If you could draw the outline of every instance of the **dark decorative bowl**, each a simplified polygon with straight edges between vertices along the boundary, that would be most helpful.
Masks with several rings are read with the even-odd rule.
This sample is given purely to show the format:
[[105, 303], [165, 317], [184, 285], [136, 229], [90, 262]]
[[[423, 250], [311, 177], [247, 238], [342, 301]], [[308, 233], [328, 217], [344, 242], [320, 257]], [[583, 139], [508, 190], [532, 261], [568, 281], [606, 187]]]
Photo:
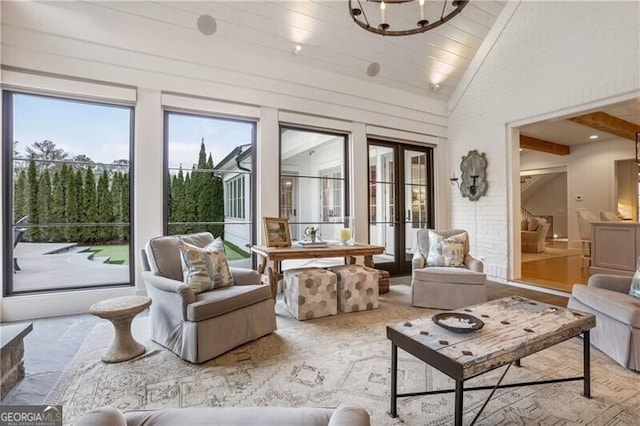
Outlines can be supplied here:
[[[475, 331], [480, 329], [484, 326], [484, 322], [478, 318], [468, 314], [463, 313], [451, 312], [446, 312], [442, 313], [436, 314], [432, 317], [433, 322], [442, 327], [451, 331], [459, 333], [467, 333]], [[450, 319], [457, 319], [462, 320], [468, 322], [469, 327], [458, 327], [447, 324], [442, 321], [449, 320]]]

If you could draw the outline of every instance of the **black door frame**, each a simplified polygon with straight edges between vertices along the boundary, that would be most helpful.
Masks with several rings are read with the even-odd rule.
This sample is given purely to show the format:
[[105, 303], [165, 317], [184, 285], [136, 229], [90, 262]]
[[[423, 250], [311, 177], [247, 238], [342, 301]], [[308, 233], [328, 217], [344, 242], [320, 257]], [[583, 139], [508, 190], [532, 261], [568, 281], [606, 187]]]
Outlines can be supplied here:
[[[395, 258], [392, 262], [376, 263], [376, 268], [386, 270], [393, 276], [411, 275], [411, 260], [407, 260], [405, 251], [406, 245], [406, 225], [405, 214], [407, 210], [405, 193], [406, 183], [404, 178], [405, 166], [404, 151], [415, 151], [424, 152], [426, 159], [425, 165], [427, 174], [425, 207], [426, 217], [425, 228], [433, 228], [435, 213], [434, 186], [434, 161], [433, 148], [429, 146], [381, 140], [374, 138], [367, 138], [367, 153], [371, 146], [380, 146], [392, 149], [394, 154], [394, 168], [393, 172], [395, 177], [393, 185], [395, 195], [393, 217], [389, 222], [380, 222], [393, 224], [395, 228], [394, 248]], [[367, 155], [368, 188], [370, 188], [370, 156]], [[368, 237], [370, 242], [370, 217], [368, 213]], [[368, 200], [368, 211], [370, 213], [371, 199], [369, 195]]]

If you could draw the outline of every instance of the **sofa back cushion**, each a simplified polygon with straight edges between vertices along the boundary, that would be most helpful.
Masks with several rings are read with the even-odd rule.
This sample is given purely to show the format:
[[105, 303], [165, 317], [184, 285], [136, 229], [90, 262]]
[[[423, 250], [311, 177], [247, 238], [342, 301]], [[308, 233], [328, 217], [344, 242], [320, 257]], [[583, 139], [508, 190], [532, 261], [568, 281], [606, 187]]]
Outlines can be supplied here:
[[180, 256], [179, 237], [186, 243], [199, 247], [204, 247], [214, 241], [212, 234], [207, 232], [176, 236], [164, 236], [151, 239], [145, 246], [145, 251], [151, 272], [157, 275], [179, 281], [183, 281], [183, 276]]
[[544, 218], [534, 217], [530, 219], [529, 218], [527, 230], [530, 231], [535, 231], [547, 223], [546, 219]]

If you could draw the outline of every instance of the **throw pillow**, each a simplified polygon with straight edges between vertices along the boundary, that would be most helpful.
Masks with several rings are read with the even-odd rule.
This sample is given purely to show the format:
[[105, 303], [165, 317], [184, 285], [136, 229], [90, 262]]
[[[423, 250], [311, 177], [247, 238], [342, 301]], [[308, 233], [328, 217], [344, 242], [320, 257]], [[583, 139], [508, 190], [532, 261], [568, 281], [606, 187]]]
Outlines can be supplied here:
[[466, 241], [467, 241], [467, 233], [465, 232], [451, 236], [447, 238], [429, 229], [429, 237], [430, 243], [429, 252], [427, 258], [427, 266], [462, 266], [464, 261]]
[[629, 295], [634, 296], [632, 297], [640, 298], [640, 258], [638, 258], [636, 271], [632, 279]]
[[527, 219], [525, 219], [521, 221], [521, 231], [527, 231], [528, 229], [528, 223], [529, 223]]
[[196, 294], [210, 290], [214, 288], [215, 277], [209, 256], [207, 252], [200, 248], [187, 243], [182, 240], [179, 240], [180, 255], [183, 273], [184, 283], [190, 286]]
[[232, 286], [235, 284], [227, 261], [223, 242], [221, 238], [217, 237], [213, 242], [207, 245], [204, 249], [210, 253], [215, 273], [221, 275], [221, 281], [220, 285], [215, 287], [223, 287]]
[[204, 248], [200, 248], [180, 240], [179, 243], [184, 282], [192, 288], [195, 293], [199, 293], [217, 288], [235, 285], [226, 258], [223, 246], [215, 242], [211, 243]]
[[537, 218], [530, 218], [528, 222], [528, 231], [535, 231], [537, 228], [539, 224], [539, 222]]

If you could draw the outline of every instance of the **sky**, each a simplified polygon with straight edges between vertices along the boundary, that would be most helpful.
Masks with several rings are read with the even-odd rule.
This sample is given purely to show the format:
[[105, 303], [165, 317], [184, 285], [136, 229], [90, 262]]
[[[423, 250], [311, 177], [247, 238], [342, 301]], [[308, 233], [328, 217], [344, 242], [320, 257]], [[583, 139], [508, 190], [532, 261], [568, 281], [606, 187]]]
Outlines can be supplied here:
[[[129, 158], [129, 131], [130, 109], [33, 95], [17, 94], [14, 97], [14, 141], [18, 141], [16, 148], [21, 156], [25, 156], [26, 148], [36, 141], [50, 140], [72, 157], [83, 153], [97, 163], [111, 163], [116, 160]], [[248, 144], [252, 141], [252, 123], [199, 116], [171, 113], [169, 117], [169, 168], [177, 168], [182, 164], [183, 168], [190, 169], [197, 162], [201, 139], [204, 138], [207, 154], [211, 153], [215, 165], [221, 160], [237, 145]], [[162, 139], [153, 143], [163, 144]]]

